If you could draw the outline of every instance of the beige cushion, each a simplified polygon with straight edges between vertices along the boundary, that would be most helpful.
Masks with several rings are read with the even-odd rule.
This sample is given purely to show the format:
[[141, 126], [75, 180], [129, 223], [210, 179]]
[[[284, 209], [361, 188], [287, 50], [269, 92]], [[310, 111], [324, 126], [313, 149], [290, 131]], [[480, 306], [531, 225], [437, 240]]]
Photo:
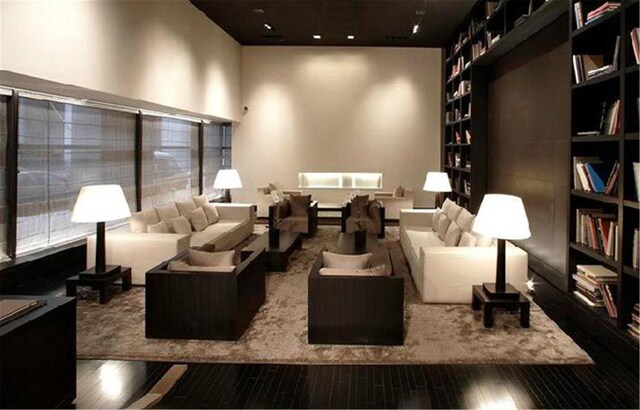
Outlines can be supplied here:
[[202, 208], [198, 208], [192, 211], [189, 218], [193, 227], [195, 231], [199, 232], [205, 229], [208, 225], [208, 221], [205, 212]]
[[375, 267], [364, 269], [355, 269], [333, 268], [321, 268], [318, 273], [324, 276], [389, 276], [390, 274], [389, 270], [387, 269], [385, 265], [380, 265]]
[[443, 206], [443, 211], [451, 221], [456, 221], [458, 216], [462, 209], [462, 207], [461, 207], [454, 202], [447, 198], [444, 203]]
[[155, 209], [153, 208], [149, 208], [147, 209], [142, 211], [144, 214], [147, 225], [155, 224], [161, 221]]
[[163, 221], [160, 221], [155, 224], [148, 225], [146, 229], [146, 232], [151, 233], [170, 233], [170, 230], [167, 224]]
[[472, 235], [476, 238], [476, 247], [487, 247], [491, 246], [493, 242], [493, 238], [486, 236], [480, 234], [472, 231]]
[[348, 269], [365, 269], [369, 266], [369, 262], [373, 254], [369, 253], [358, 255], [349, 255], [333, 253], [324, 251], [322, 252], [323, 260], [323, 267], [327, 268]]
[[170, 203], [160, 207], [154, 207], [160, 220], [166, 223], [170, 223], [170, 219], [176, 218], [180, 216], [178, 209], [174, 203]]
[[233, 273], [236, 267], [232, 265], [228, 266], [194, 266], [187, 263], [183, 261], [179, 260], [170, 262], [167, 268], [168, 271], [189, 272], [204, 272], [227, 273]]
[[457, 246], [459, 242], [461, 236], [462, 230], [455, 222], [451, 222], [447, 231], [444, 241], [446, 246]]
[[209, 225], [213, 224], [219, 221], [220, 217], [218, 211], [215, 206], [216, 205], [208, 204], [203, 207]]
[[138, 212], [132, 213], [129, 221], [130, 227], [130, 231], [134, 233], [143, 233], [147, 232], [147, 226], [148, 224], [146, 220], [144, 212], [142, 211]]
[[397, 187], [396, 187], [393, 193], [393, 196], [396, 197], [404, 197], [405, 190], [404, 187], [400, 186], [399, 186]]
[[190, 214], [196, 209], [196, 205], [192, 199], [188, 199], [188, 200], [177, 202], [175, 203], [180, 215], [188, 219], [190, 218]]
[[462, 208], [456, 220], [457, 225], [460, 227], [463, 232], [470, 232], [472, 227], [475, 216], [468, 211], [469, 210]]
[[368, 207], [369, 203], [369, 199], [368, 195], [358, 195], [351, 200], [351, 205], [350, 216], [357, 216], [366, 217], [367, 215]]
[[189, 261], [191, 265], [196, 266], [229, 266], [234, 265], [234, 259], [235, 253], [233, 250], [229, 251], [217, 252], [208, 252], [191, 249], [189, 251]]
[[442, 208], [436, 208], [436, 210], [433, 215], [432, 218], [432, 228], [434, 231], [437, 230], [438, 224], [440, 218], [443, 214], [443, 211], [440, 209]]
[[199, 196], [194, 196], [192, 199], [197, 208], [203, 207], [209, 203], [208, 199], [206, 194], [203, 194]]
[[291, 208], [291, 216], [297, 217], [301, 217], [308, 216], [309, 207], [311, 200], [311, 195], [292, 195], [289, 200]]
[[180, 234], [189, 234], [192, 232], [190, 223], [187, 218], [183, 216], [179, 216], [179, 217], [171, 219], [170, 222], [173, 232]]
[[438, 234], [438, 238], [442, 241], [444, 241], [446, 236], [447, 231], [451, 222], [451, 220], [447, 217], [448, 216], [443, 214], [440, 218], [438, 222], [438, 226], [436, 230]]
[[475, 247], [476, 245], [476, 239], [471, 233], [467, 232], [463, 232], [461, 236], [460, 240], [458, 244], [459, 247]]

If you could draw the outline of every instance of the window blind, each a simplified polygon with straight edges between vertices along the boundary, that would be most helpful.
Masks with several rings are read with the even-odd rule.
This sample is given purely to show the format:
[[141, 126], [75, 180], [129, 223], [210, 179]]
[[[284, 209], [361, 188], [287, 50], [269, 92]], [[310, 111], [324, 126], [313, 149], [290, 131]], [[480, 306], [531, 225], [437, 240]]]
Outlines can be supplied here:
[[6, 201], [7, 197], [6, 188], [6, 152], [8, 128], [7, 127], [7, 97], [3, 96], [0, 96], [0, 260], [7, 259], [7, 205]]
[[222, 146], [223, 142], [223, 128], [222, 124], [212, 123], [210, 124], [204, 124], [203, 143], [203, 192], [211, 197], [218, 196], [222, 194], [221, 190], [217, 190], [212, 187], [217, 173], [223, 166]]
[[[70, 218], [77, 194], [82, 186], [96, 184], [118, 184], [122, 186], [131, 209], [135, 210], [135, 114], [48, 101], [21, 98], [19, 103], [18, 144], [18, 188], [17, 255], [83, 237], [96, 231], [95, 225], [72, 223]], [[114, 221], [107, 224], [112, 227], [124, 221]]]

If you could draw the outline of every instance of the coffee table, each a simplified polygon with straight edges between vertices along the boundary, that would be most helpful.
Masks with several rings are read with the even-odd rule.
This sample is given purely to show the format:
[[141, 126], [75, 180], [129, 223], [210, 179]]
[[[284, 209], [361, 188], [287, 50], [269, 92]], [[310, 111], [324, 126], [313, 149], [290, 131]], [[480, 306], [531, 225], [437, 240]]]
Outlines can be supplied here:
[[367, 233], [366, 246], [363, 248], [356, 248], [354, 234], [352, 233], [340, 233], [337, 244], [336, 248], [336, 252], [342, 254], [352, 254], [352, 255], [365, 253], [372, 252], [381, 248], [382, 248], [379, 241], [379, 238], [374, 234]]
[[295, 249], [299, 249], [302, 244], [302, 234], [297, 232], [283, 231], [279, 231], [280, 238], [278, 246], [274, 247], [270, 246], [269, 241], [269, 236], [268, 232], [262, 235], [241, 250], [241, 260], [245, 260], [255, 251], [261, 249], [265, 249], [267, 256], [267, 270], [273, 272], [283, 272], [287, 269], [289, 257]]
[[119, 272], [109, 275], [76, 275], [71, 277], [66, 280], [66, 292], [67, 296], [76, 296], [77, 286], [90, 286], [99, 290], [100, 294], [100, 303], [104, 304], [108, 302], [112, 296], [110, 288], [113, 283], [117, 280], [122, 279], [122, 290], [127, 291], [131, 289], [131, 268], [122, 266]]

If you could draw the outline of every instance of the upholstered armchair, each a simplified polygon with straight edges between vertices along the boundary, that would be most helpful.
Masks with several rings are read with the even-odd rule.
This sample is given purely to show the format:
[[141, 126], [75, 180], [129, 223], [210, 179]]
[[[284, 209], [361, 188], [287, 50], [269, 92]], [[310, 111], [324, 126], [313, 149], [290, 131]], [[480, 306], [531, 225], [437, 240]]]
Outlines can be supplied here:
[[365, 230], [369, 233], [374, 234], [381, 238], [385, 238], [385, 209], [381, 202], [377, 200], [371, 200], [366, 196], [358, 196], [342, 207], [341, 222], [341, 232], [350, 233], [360, 230]]
[[287, 199], [269, 206], [269, 229], [275, 228], [286, 231], [298, 232], [310, 237], [316, 233], [318, 225], [318, 201], [311, 201], [311, 195], [293, 195]]
[[410, 189], [404, 189], [400, 192], [396, 191], [392, 192], [374, 192], [374, 199], [380, 201], [385, 209], [385, 217], [390, 220], [399, 220], [400, 216], [400, 209], [413, 209], [414, 203], [414, 192]]
[[257, 187], [256, 198], [257, 212], [256, 216], [260, 218], [267, 218], [269, 214], [269, 206], [275, 203], [274, 196], [274, 191], [281, 195], [285, 198], [292, 195], [302, 195], [302, 190], [278, 190], [275, 185], [270, 183], [267, 187]]

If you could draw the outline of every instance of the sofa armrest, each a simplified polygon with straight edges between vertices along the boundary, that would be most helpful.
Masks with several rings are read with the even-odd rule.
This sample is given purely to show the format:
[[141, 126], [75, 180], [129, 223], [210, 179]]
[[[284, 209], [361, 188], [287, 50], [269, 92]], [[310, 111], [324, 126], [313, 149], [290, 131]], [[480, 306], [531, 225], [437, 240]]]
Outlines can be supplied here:
[[220, 218], [221, 219], [248, 220], [252, 221], [255, 219], [254, 206], [253, 204], [227, 203], [216, 203], [215, 206], [218, 211]]
[[436, 209], [401, 209], [400, 212], [400, 226], [415, 226], [432, 227], [432, 219]]

